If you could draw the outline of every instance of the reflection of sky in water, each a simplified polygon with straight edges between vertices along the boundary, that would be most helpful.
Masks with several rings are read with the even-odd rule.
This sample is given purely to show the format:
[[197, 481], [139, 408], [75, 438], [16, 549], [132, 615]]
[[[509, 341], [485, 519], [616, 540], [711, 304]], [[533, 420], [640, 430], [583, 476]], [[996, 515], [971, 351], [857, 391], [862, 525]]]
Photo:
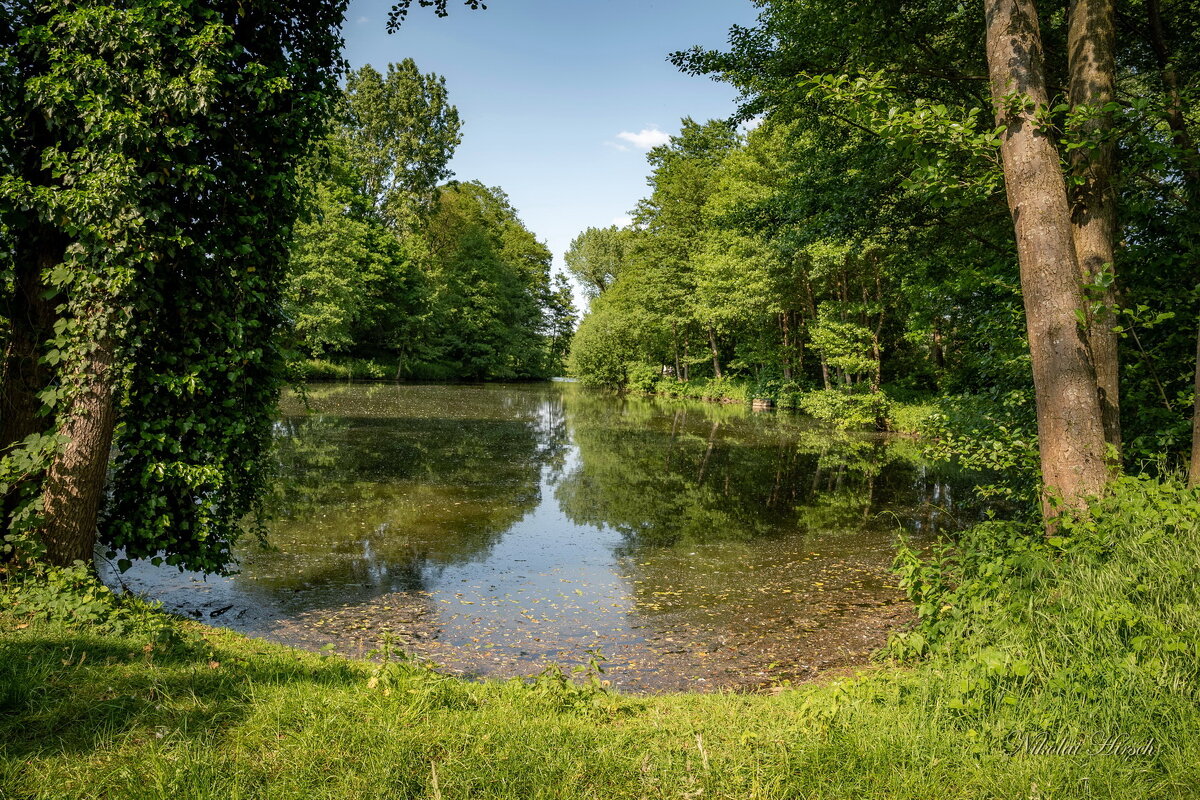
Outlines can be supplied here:
[[509, 386], [336, 386], [311, 389], [312, 416], [293, 406], [277, 426], [281, 471], [269, 552], [247, 543], [240, 548], [241, 575], [207, 578], [139, 563], [122, 577], [130, 587], [162, 600], [167, 607], [246, 631], [305, 644], [375, 641], [383, 629], [398, 630], [415, 649], [468, 670], [498, 674], [528, 673], [536, 661], [565, 657], [595, 645], [639, 669], [656, 653], [681, 663], [644, 668], [709, 673], [707, 654], [730, 651], [801, 653], [800, 632], [828, 630], [828, 620], [897, 600], [886, 571], [897, 524], [924, 536], [946, 525], [960, 490], [916, 458], [913, 443], [833, 434], [786, 414], [755, 414], [747, 409], [616, 398], [570, 384]]
[[[631, 606], [628, 582], [617, 572], [614, 551], [623, 541], [616, 532], [571, 524], [553, 498], [553, 486], [543, 481], [541, 502], [532, 512], [506, 532], [482, 559], [441, 569], [431, 586], [443, 639], [450, 643], [467, 644], [486, 636], [498, 646], [516, 647], [531, 656], [554, 657], [564, 640], [598, 642], [631, 634], [625, 615]], [[579, 455], [571, 451], [565, 468], [569, 471]]]

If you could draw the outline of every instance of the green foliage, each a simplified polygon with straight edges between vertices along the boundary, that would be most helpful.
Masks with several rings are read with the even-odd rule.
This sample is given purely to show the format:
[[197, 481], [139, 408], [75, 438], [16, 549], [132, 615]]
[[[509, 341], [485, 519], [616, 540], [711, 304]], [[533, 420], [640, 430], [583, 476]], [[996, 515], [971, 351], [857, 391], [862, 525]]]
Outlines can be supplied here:
[[[6, 69], [1, 88], [0, 250], [11, 332], [34, 352], [14, 355], [27, 379], [6, 370], [5, 400], [20, 407], [22, 392], [37, 392], [36, 433], [50, 435], [62, 420], [56, 419], [90, 380], [115, 386], [119, 411], [112, 468], [101, 525], [102, 542], [131, 556], [159, 556], [178, 566], [219, 572], [228, 562], [230, 544], [258, 513], [281, 365], [276, 334], [284, 323], [280, 304], [288, 246], [300, 199], [294, 166], [323, 131], [339, 68], [341, 3], [299, 3], [284, 7], [159, 2], [10, 5], [0, 32]], [[6, 528], [20, 530], [34, 523], [50, 452], [22, 430], [22, 445], [5, 450]]]
[[831, 367], [847, 375], [854, 376], [868, 374], [874, 370], [876, 362], [871, 353], [871, 333], [865, 326], [852, 322], [838, 320], [825, 313], [820, 313], [810, 332], [812, 346], [823, 355], [826, 363]]
[[811, 416], [830, 423], [841, 430], [854, 430], [869, 429], [882, 430], [886, 429], [889, 406], [888, 398], [883, 393], [837, 389], [811, 391], [799, 399], [799, 408]]
[[604, 678], [603, 662], [608, 660], [597, 650], [588, 650], [586, 663], [572, 667], [568, 671], [556, 663], [549, 665], [529, 682], [533, 694], [556, 711], [600, 718], [610, 718], [618, 714], [625, 705], [609, 689], [610, 681]]
[[90, 567], [79, 562], [69, 567], [51, 567], [25, 571], [0, 583], [0, 607], [4, 612], [20, 618], [34, 617], [83, 627], [94, 632], [125, 636], [144, 637], [154, 643], [173, 644], [182, 640], [181, 632], [174, 619], [162, 613], [161, 604], [148, 602], [128, 593], [118, 594], [102, 583]]
[[924, 559], [905, 546], [897, 561], [902, 581], [917, 606], [920, 620], [915, 630], [895, 636], [891, 650], [906, 657], [927, 654], [953, 662], [959, 679], [950, 684], [948, 706], [965, 725], [979, 725], [1004, 707], [1037, 711], [1027, 722], [1035, 731], [1048, 731], [1068, 718], [1071, 707], [1099, 710], [1115, 696], [1129, 712], [1123, 724], [1140, 729], [1179, 701], [1194, 702], [1200, 685], [1200, 594], [1191, 576], [1200, 545], [1200, 504], [1196, 493], [1172, 482], [1124, 477], [1114, 484], [1112, 493], [1085, 514], [1068, 519], [1048, 538], [1037, 526], [995, 522], [979, 525]]
[[550, 254], [524, 226], [501, 190], [474, 182], [437, 185], [451, 174], [447, 165], [459, 140], [459, 117], [449, 102], [442, 77], [421, 74], [412, 60], [389, 66], [386, 78], [368, 65], [351, 75], [339, 102], [334, 133], [310, 154], [303, 169], [309, 188], [309, 216], [297, 226], [287, 289], [287, 309], [300, 355], [347, 366], [344, 370], [322, 368], [316, 375], [335, 377], [362, 373], [355, 365], [375, 361], [395, 363], [389, 374], [368, 377], [400, 379], [494, 379], [544, 377], [562, 373], [576, 314], [564, 279], [550, 280]]
[[1040, 471], [1031, 394], [1027, 389], [1006, 392], [995, 392], [984, 395], [948, 397], [940, 401], [938, 411], [925, 419], [924, 428], [927, 455], [938, 460], [951, 461], [980, 476], [981, 483], [975, 489], [981, 496], [1012, 503], [1016, 510], [1036, 507]]
[[580, 284], [589, 297], [596, 297], [612, 285], [624, 269], [631, 256], [631, 250], [635, 234], [632, 230], [620, 228], [614, 225], [604, 229], [588, 228], [573, 240], [564, 258], [568, 270]]
[[[732, 31], [727, 51], [680, 51], [671, 58], [683, 71], [722, 79], [742, 90], [742, 118], [760, 117], [764, 145], [773, 130], [788, 133], [771, 147], [775, 156], [755, 159], [764, 168], [773, 160], [789, 169], [782, 176], [763, 169], [756, 183], [770, 189], [757, 199], [751, 193], [726, 208], [724, 221], [766, 236], [784, 253], [810, 256], [801, 273], [813, 291], [807, 322], [819, 313], [859, 328], [832, 345], [855, 356], [853, 370], [866, 367], [862, 328], [878, 331], [884, 382], [918, 389], [1001, 397], [1032, 388], [1013, 236], [1000, 178], [999, 140], [979, 40], [984, 7], [940, 0], [903, 5], [873, 0], [858, 5], [851, 18], [839, 3], [764, 0], [757, 24]], [[1064, 155], [1098, 147], [1103, 137], [1117, 146], [1116, 202], [1120, 226], [1114, 262], [1085, 289], [1096, 312], [1105, 289], [1115, 283], [1119, 289], [1118, 326], [1124, 463], [1171, 473], [1188, 446], [1196, 331], [1194, 323], [1200, 302], [1194, 278], [1200, 240], [1195, 153], [1196, 123], [1193, 105], [1200, 74], [1193, 4], [1137, 4], [1117, 18], [1117, 101], [1098, 108], [1056, 96], [1039, 113], [1038, 125]], [[1038, 17], [1048, 76], [1066, 72], [1068, 13], [1042, 8]], [[881, 253], [881, 292], [860, 292], [865, 263], [852, 262], [873, 247]], [[850, 256], [842, 275], [827, 271], [837, 252]], [[1113, 118], [1111, 131], [1089, 124], [1102, 115]], [[1066, 170], [1068, 189], [1079, 187], [1084, 177]], [[1001, 100], [1022, 105], [1029, 100], [1014, 94]], [[746, 152], [761, 146], [752, 134]], [[738, 328], [743, 341], [752, 329]]]

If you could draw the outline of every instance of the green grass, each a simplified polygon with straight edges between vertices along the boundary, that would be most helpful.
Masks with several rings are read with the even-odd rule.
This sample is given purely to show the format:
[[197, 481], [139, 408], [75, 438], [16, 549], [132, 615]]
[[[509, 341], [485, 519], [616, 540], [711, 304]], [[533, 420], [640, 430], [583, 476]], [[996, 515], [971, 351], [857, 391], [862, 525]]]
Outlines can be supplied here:
[[[1200, 547], [1196, 494], [1171, 485], [1129, 480], [1093, 520], [1049, 541], [1006, 523], [980, 526], [951, 553], [924, 563], [905, 558], [905, 573], [925, 618], [919, 629], [897, 639], [896, 652], [925, 653], [910, 666], [884, 665], [852, 680], [787, 689], [771, 695], [681, 695], [626, 697], [548, 677], [537, 683], [466, 683], [409, 662], [378, 664], [313, 655], [188, 622], [177, 622], [178, 641], [100, 622], [90, 628], [51, 619], [74, 612], [34, 613], [9, 591], [0, 626], [0, 798], [731, 798], [1039, 798], [1192, 798], [1200, 779], [1200, 590], [1195, 579]], [[1096, 754], [1089, 752], [1114, 739], [1152, 752]], [[1079, 748], [1076, 754], [1038, 755], [1021, 748], [1044, 741], [1054, 748]]]

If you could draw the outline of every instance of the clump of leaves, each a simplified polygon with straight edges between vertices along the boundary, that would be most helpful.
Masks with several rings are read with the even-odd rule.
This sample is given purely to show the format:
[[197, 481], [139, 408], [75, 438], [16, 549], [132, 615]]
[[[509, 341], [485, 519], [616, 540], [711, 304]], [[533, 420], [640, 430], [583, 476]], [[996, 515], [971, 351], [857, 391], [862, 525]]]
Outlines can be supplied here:
[[117, 593], [101, 582], [93, 571], [79, 561], [69, 567], [51, 567], [27, 571], [0, 583], [0, 608], [21, 617], [32, 617], [82, 626], [98, 633], [141, 636], [159, 644], [178, 644], [185, 638], [177, 620], [162, 611], [160, 603], [148, 601], [132, 593]]
[[801, 410], [813, 417], [830, 423], [841, 430], [855, 430], [868, 428], [881, 429], [886, 428], [889, 403], [887, 396], [880, 392], [868, 392], [845, 389], [816, 390], [802, 396], [799, 401]]

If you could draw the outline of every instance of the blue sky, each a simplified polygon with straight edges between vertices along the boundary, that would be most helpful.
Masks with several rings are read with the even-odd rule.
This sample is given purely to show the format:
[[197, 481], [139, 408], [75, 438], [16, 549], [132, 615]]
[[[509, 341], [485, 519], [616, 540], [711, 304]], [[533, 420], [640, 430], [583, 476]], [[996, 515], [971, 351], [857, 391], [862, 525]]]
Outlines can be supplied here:
[[734, 112], [736, 92], [726, 85], [680, 73], [665, 59], [670, 52], [692, 46], [723, 47], [731, 24], [753, 24], [756, 11], [748, 0], [491, 0], [486, 10], [471, 11], [458, 0], [451, 0], [451, 16], [439, 20], [430, 9], [415, 8], [398, 34], [386, 34], [387, 0], [352, 0], [345, 24], [346, 54], [353, 68], [369, 63], [384, 71], [386, 64], [411, 56], [422, 71], [445, 75], [450, 98], [463, 118], [463, 140], [451, 165], [460, 180], [477, 180], [505, 189], [526, 225], [553, 250], [557, 269], [572, 238], [588, 226], [606, 226], [625, 216], [646, 192], [646, 148], [678, 130], [680, 117], [723, 118]]

